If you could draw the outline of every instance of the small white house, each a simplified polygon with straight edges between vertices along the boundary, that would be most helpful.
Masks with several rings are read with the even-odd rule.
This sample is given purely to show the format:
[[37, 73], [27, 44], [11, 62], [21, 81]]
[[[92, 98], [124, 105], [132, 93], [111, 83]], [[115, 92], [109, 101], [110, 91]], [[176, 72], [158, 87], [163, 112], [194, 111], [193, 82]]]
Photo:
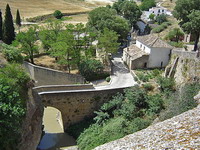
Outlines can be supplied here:
[[150, 22], [149, 16], [152, 14], [156, 15], [154, 16], [158, 16], [162, 14], [163, 14], [167, 15], [172, 16], [172, 13], [165, 8], [160, 6], [155, 6], [157, 7], [153, 7], [148, 10], [150, 11], [143, 11], [141, 18], [143, 20], [148, 22], [149, 20]]
[[168, 44], [160, 39], [158, 36], [151, 34], [149, 35], [141, 36], [137, 37], [136, 42], [136, 44], [133, 44], [128, 47], [124, 49], [123, 54], [123, 59], [124, 63], [128, 65], [129, 69], [149, 68], [162, 68], [166, 66], [167, 66], [168, 63], [170, 58], [171, 51], [173, 47]]

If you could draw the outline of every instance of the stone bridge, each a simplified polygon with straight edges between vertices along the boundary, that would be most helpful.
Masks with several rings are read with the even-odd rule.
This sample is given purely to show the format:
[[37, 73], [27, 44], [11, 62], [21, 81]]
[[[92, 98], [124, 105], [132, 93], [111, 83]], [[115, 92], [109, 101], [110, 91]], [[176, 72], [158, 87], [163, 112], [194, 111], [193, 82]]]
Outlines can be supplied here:
[[[70, 125], [78, 122], [83, 120], [83, 119], [87, 117], [91, 117], [94, 115], [94, 111], [99, 109], [102, 104], [110, 100], [112, 96], [116, 94], [118, 92], [123, 92], [124, 88], [106, 89], [96, 89], [91, 85], [72, 85], [68, 86], [44, 86], [37, 87], [32, 90], [36, 91], [40, 95], [42, 102], [45, 107], [48, 106], [54, 107], [58, 109], [62, 113], [62, 117], [64, 128], [65, 129]], [[61, 88], [65, 89], [70, 88], [74, 89], [72, 90], [66, 90], [62, 91], [60, 90]]]
[[[84, 82], [82, 78], [76, 75], [74, 76], [67, 74], [67, 75], [62, 72], [57, 71], [50, 69], [33, 65], [26, 63], [25, 66], [26, 69], [30, 74], [33, 79], [37, 81], [37, 87], [33, 88], [33, 91], [37, 92], [41, 98], [42, 102], [44, 106], [49, 106], [54, 107], [61, 111], [64, 128], [65, 129], [70, 125], [78, 122], [82, 120], [87, 117], [91, 117], [94, 115], [94, 111], [99, 109], [102, 104], [110, 100], [112, 96], [119, 92], [123, 92], [124, 89], [135, 85], [136, 83], [133, 78], [129, 70], [126, 68], [121, 59], [121, 57], [116, 57], [112, 60], [113, 64], [113, 75], [111, 75], [111, 82], [104, 86], [93, 86], [93, 84], [77, 84], [77, 81]], [[58, 80], [58, 84], [64, 84], [62, 85], [55, 85]], [[65, 85], [70, 83], [74, 85]]]

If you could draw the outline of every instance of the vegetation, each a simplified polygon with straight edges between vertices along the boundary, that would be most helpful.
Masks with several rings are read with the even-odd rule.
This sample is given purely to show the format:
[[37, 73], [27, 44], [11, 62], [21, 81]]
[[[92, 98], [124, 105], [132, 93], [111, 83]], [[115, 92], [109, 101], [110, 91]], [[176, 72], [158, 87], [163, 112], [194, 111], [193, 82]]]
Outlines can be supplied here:
[[171, 92], [167, 91], [164, 93], [165, 100], [165, 104], [164, 104], [166, 109], [163, 110], [160, 115], [160, 120], [163, 120], [168, 119], [172, 117], [180, 114], [193, 108], [197, 106], [197, 101], [196, 101], [192, 98], [197, 94], [198, 94], [200, 88], [200, 84], [196, 82], [197, 83], [189, 83], [185, 85], [179, 90], [175, 92]]
[[126, 135], [137, 131], [142, 129], [146, 127], [151, 123], [153, 118], [155, 114], [160, 112], [163, 107], [163, 102], [160, 95], [147, 95], [146, 91], [136, 86], [132, 88], [126, 90], [124, 95], [120, 94], [116, 95], [112, 100], [102, 105], [99, 111], [95, 112], [96, 116], [94, 119], [95, 123], [94, 123], [79, 136], [78, 141], [79, 148], [85, 150], [85, 149], [89, 150], [97, 146], [105, 143], [122, 137]]
[[62, 12], [60, 10], [56, 10], [53, 14], [54, 17], [58, 19], [61, 19], [63, 16]]
[[4, 55], [8, 62], [13, 63], [21, 63], [23, 62], [23, 58], [21, 54], [21, 51], [18, 49], [12, 46], [5, 44], [0, 45], [2, 46], [2, 51]]
[[85, 78], [87, 81], [91, 81], [100, 79], [105, 78], [110, 75], [108, 74], [103, 72], [104, 66], [103, 68], [103, 64], [100, 61], [92, 59], [87, 59], [83, 61], [82, 61], [79, 66], [79, 70], [82, 76], [85, 77]]
[[3, 25], [3, 41], [7, 44], [11, 44], [12, 42], [13, 40], [14, 42], [15, 36], [14, 27], [12, 14], [11, 13], [10, 7], [7, 3], [5, 14], [5, 17]]
[[161, 15], [156, 16], [156, 21], [159, 25], [165, 22], [167, 22], [167, 18], [165, 14], [161, 14]]
[[174, 41], [178, 43], [180, 39], [180, 38], [184, 36], [184, 33], [179, 29], [181, 28], [173, 28], [175, 29], [171, 30], [165, 38], [166, 39], [171, 40], [169, 41]]
[[127, 35], [129, 31], [129, 25], [127, 20], [119, 16], [117, 16], [117, 12], [113, 9], [112, 9], [105, 7], [100, 7], [91, 11], [89, 14], [87, 26], [95, 31], [97, 31], [104, 32], [102, 31], [106, 28], [110, 30], [114, 31], [118, 34], [120, 39], [126, 39]]
[[2, 12], [0, 10], [0, 40], [4, 39], [3, 38], [3, 23], [2, 16]]
[[156, 4], [155, 0], [143, 0], [141, 5], [140, 6], [141, 10], [146, 11], [144, 10], [148, 11], [149, 9], [149, 8], [157, 6], [156, 5]]
[[136, 26], [136, 23], [140, 17], [142, 13], [139, 8], [135, 2], [136, 1], [130, 0], [132, 1], [125, 0], [121, 1], [123, 0], [118, 0], [118, 1], [114, 3], [112, 8], [116, 10], [118, 15], [122, 16], [129, 21], [130, 25], [132, 26]]
[[99, 52], [101, 56], [102, 58], [103, 56], [104, 63], [107, 64], [109, 60], [108, 55], [109, 57], [109, 53], [110, 54], [116, 53], [120, 44], [116, 41], [118, 41], [118, 37], [117, 33], [113, 31], [109, 31], [108, 29], [104, 29], [103, 33], [101, 33], [98, 39], [98, 43], [97, 45]]
[[188, 33], [191, 33], [196, 36], [195, 37], [194, 51], [196, 51], [198, 47], [198, 45], [200, 34], [199, 30], [200, 18], [199, 16], [200, 12], [200, 5], [199, 7], [200, 0], [177, 0], [175, 8], [173, 13], [176, 19], [180, 20], [180, 25], [183, 29], [184, 31]]
[[38, 47], [35, 42], [38, 40], [36, 32], [36, 28], [30, 27], [32, 28], [29, 28], [27, 32], [21, 32], [17, 35], [16, 40], [16, 41], [20, 43], [20, 48], [23, 53], [26, 54], [27, 59], [30, 59], [31, 63], [35, 64], [34, 63], [34, 54], [38, 53]]
[[23, 70], [21, 66], [14, 64], [12, 64], [0, 69], [0, 104], [1, 102], [0, 109], [0, 140], [1, 149], [9, 150], [10, 149], [16, 150], [17, 145], [19, 142], [20, 138], [21, 128], [22, 118], [24, 118], [26, 105], [25, 104], [26, 99], [27, 87], [26, 86], [28, 81], [30, 80], [27, 74], [22, 71]]
[[155, 19], [155, 14], [152, 13], [149, 15], [149, 19], [152, 21], [156, 20]]
[[159, 33], [163, 31], [165, 29], [170, 25], [172, 24], [169, 22], [163, 22], [162, 24], [156, 27], [151, 30], [153, 34], [154, 33]]
[[17, 24], [20, 28], [21, 24], [21, 19], [20, 14], [18, 9], [17, 8], [16, 19], [16, 26]]

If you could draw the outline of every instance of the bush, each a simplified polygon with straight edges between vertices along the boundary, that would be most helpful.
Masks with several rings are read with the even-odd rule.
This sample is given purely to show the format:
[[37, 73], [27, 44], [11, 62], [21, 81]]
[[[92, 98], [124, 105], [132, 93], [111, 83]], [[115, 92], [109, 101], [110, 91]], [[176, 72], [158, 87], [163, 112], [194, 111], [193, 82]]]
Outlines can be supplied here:
[[91, 81], [100, 79], [104, 79], [109, 76], [109, 74], [104, 72], [103, 69], [104, 69], [103, 65], [100, 61], [91, 59], [87, 59], [87, 60], [82, 61], [79, 66], [79, 70], [82, 76], [85, 77], [86, 80]]
[[154, 89], [154, 88], [151, 84], [147, 83], [148, 84], [143, 84], [143, 88], [148, 91], [150, 91]]
[[54, 17], [58, 19], [61, 19], [63, 16], [62, 12], [58, 10], [56, 10], [53, 14]]
[[148, 82], [150, 78], [149, 75], [145, 75], [144, 73], [138, 73], [137, 75], [139, 79], [140, 80], [144, 82]]
[[178, 91], [174, 93], [171, 92], [165, 99], [166, 107], [165, 105], [166, 109], [165, 110], [161, 112], [160, 116], [160, 120], [165, 120], [177, 115], [178, 115], [193, 108], [197, 106], [197, 102], [195, 101], [193, 97], [197, 94], [198, 94], [200, 88], [200, 84], [198, 83], [189, 83], [191, 84], [187, 84]]
[[183, 48], [184, 47], [184, 43], [182, 42], [177, 42], [179, 43], [175, 42], [169, 42], [170, 45], [174, 47], [181, 48]]
[[157, 81], [160, 87], [160, 90], [163, 91], [173, 91], [175, 86], [175, 84], [174, 79], [170, 78], [161, 77], [161, 76], [157, 78]]
[[23, 58], [21, 54], [21, 50], [20, 52], [17, 48], [7, 45], [8, 44], [2, 44], [2, 49], [3, 53], [5, 56], [8, 62], [15, 63], [22, 63], [23, 62]]
[[169, 22], [163, 22], [162, 24], [152, 29], [152, 33], [160, 33], [161, 32], [170, 25], [172, 24]]
[[27, 96], [27, 88], [26, 86], [28, 81], [30, 80], [26, 73], [22, 71], [22, 69], [19, 65], [13, 64], [0, 69], [0, 118], [1, 122], [0, 129], [0, 141], [1, 149], [16, 149], [17, 144], [21, 141], [20, 140], [22, 124], [23, 117], [25, 116], [26, 105], [25, 104]]
[[157, 21], [159, 25], [162, 24], [162, 23], [167, 21], [167, 18], [165, 14], [160, 14], [162, 15], [158, 15], [156, 18], [156, 22]]
[[108, 82], [110, 82], [111, 78], [112, 77], [107, 77], [106, 80]]

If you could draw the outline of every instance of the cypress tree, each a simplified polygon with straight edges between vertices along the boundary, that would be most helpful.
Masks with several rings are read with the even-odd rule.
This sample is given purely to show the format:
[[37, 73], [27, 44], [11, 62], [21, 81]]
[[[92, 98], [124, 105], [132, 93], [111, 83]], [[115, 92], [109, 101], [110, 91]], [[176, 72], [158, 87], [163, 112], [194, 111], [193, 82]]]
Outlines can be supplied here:
[[10, 7], [7, 3], [5, 14], [5, 17], [3, 27], [3, 41], [7, 44], [11, 44], [12, 42], [15, 38], [14, 26], [13, 22], [13, 18], [11, 12]]
[[0, 12], [0, 40], [2, 40], [3, 36], [2, 38], [3, 32], [3, 30], [2, 27], [3, 29], [2, 24], [3, 26], [2, 16], [1, 9]]
[[16, 26], [17, 24], [20, 28], [21, 24], [21, 19], [20, 14], [18, 9], [17, 8], [16, 19]]

